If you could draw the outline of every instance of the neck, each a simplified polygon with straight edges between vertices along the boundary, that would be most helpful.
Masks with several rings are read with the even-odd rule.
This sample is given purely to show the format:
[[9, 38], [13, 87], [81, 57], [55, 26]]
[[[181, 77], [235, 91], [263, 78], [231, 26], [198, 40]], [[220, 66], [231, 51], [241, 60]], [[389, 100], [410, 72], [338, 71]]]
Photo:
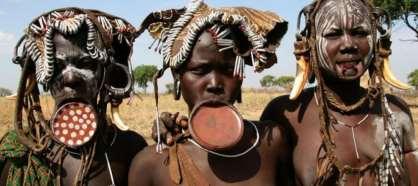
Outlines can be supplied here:
[[324, 81], [325, 88], [327, 91], [331, 91], [335, 96], [335, 97], [338, 101], [343, 103], [347, 105], [350, 105], [355, 103], [365, 96], [366, 92], [364, 88], [360, 86], [360, 79], [353, 80], [349, 81], [346, 81], [336, 80], [336, 78], [325, 78]]

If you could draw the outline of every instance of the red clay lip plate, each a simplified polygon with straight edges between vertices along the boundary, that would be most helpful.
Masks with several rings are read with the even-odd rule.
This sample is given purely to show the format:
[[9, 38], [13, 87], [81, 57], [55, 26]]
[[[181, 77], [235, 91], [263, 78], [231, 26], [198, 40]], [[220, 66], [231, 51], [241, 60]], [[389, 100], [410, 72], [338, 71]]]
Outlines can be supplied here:
[[92, 106], [84, 103], [78, 102], [70, 102], [63, 105], [58, 109], [53, 117], [50, 122], [51, 127], [54, 138], [59, 142], [68, 146], [72, 148], [76, 148], [83, 145], [91, 140], [96, 131], [98, 123], [97, 116], [95, 111]]
[[191, 113], [189, 123], [189, 130], [194, 140], [202, 146], [209, 150], [225, 150], [234, 146], [239, 142], [243, 135], [244, 127], [244, 123], [242, 117], [238, 112], [233, 106], [229, 104], [224, 102], [208, 100], [200, 103], [195, 106]]

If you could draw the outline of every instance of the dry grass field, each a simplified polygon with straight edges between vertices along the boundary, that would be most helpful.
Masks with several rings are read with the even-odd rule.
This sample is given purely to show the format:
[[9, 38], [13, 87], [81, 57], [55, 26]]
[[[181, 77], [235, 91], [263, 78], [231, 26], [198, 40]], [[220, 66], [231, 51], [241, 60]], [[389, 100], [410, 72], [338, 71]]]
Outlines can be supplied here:
[[[147, 141], [151, 141], [150, 136], [151, 121], [154, 119], [155, 115], [154, 99], [152, 95], [145, 96], [142, 96], [141, 99], [135, 98], [131, 105], [123, 104], [120, 109], [122, 118], [124, 118], [125, 123], [129, 125], [131, 129], [139, 133], [147, 139]], [[243, 95], [243, 103], [236, 105], [244, 117], [250, 119], [258, 119], [263, 109], [268, 102], [275, 97], [281, 94], [280, 93], [274, 92], [263, 92], [245, 91]], [[0, 137], [9, 129], [12, 128], [14, 107], [14, 100], [8, 100], [0, 97]], [[168, 111], [170, 112], [179, 111], [183, 114], [187, 114], [186, 105], [181, 101], [174, 101], [171, 95], [162, 95], [160, 98], [160, 111]], [[53, 100], [49, 97], [41, 97], [41, 103], [43, 106], [43, 111], [47, 117], [52, 114], [53, 108]], [[415, 124], [416, 134], [418, 134], [418, 109], [417, 107], [411, 108]], [[418, 105], [418, 97], [405, 97], [404, 99], [410, 104]]]

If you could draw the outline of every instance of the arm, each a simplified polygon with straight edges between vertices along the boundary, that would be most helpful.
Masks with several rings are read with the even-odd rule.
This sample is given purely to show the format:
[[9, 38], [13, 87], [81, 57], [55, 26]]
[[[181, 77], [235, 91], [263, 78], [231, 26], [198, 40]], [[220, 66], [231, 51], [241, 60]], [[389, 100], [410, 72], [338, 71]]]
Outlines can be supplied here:
[[414, 124], [411, 113], [408, 107], [406, 102], [399, 98], [394, 96], [388, 96], [390, 103], [394, 105], [394, 111], [398, 111], [399, 113], [396, 118], [401, 125], [402, 129], [403, 144], [402, 147], [404, 155], [405, 161], [405, 167], [407, 171], [407, 175], [409, 178], [411, 186], [418, 186], [418, 147], [416, 141], [416, 137]]
[[412, 118], [410, 118], [409, 122], [406, 122], [403, 129], [404, 137], [404, 144], [403, 149], [406, 167], [408, 175], [410, 180], [410, 184], [413, 186], [418, 186], [418, 153], [416, 140], [415, 129], [414, 125], [412, 121]]
[[293, 105], [288, 98], [287, 94], [286, 96], [281, 96], [274, 99], [266, 106], [260, 118], [264, 123], [269, 123], [270, 127], [266, 128], [272, 128], [272, 134], [266, 134], [273, 136], [272, 138], [279, 144], [275, 147], [278, 149], [278, 155], [277, 172], [276, 178], [278, 183], [281, 183], [281, 185], [295, 185], [294, 180], [295, 177], [294, 172], [294, 168], [292, 156], [292, 151], [293, 145], [291, 141], [291, 137], [294, 133], [290, 123], [285, 114], [286, 109], [293, 110]]

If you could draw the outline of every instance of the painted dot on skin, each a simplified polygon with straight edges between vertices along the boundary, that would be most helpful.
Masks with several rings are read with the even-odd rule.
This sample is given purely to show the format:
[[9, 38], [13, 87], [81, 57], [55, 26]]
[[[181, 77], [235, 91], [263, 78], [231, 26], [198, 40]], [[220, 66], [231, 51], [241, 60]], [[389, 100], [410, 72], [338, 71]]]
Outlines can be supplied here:
[[83, 112], [79, 109], [76, 110], [77, 115], [81, 115], [82, 113]]
[[79, 121], [78, 120], [78, 117], [77, 116], [73, 116], [72, 120], [75, 122]]
[[94, 131], [92, 130], [91, 130], [87, 133], [89, 133], [89, 136], [93, 136], [94, 135]]
[[83, 141], [86, 142], [87, 142], [91, 139], [88, 137], [84, 137]]
[[84, 130], [80, 130], [79, 133], [80, 136], [84, 136], [85, 135], [85, 131]]
[[71, 135], [72, 138], [74, 138], [78, 135], [77, 134], [76, 132], [72, 132]]
[[71, 139], [67, 141], [68, 145], [74, 145], [73, 139], [72, 141]]
[[86, 107], [85, 110], [86, 113], [90, 113], [91, 111], [92, 110], [88, 107]]
[[81, 140], [77, 140], [76, 143], [77, 145], [81, 145], [82, 143], [82, 141]]
[[94, 129], [98, 128], [97, 127], [97, 124], [98, 123], [94, 122], [91, 124]]
[[84, 123], [84, 119], [81, 119], [81, 118], [77, 121], [80, 123]]
[[64, 115], [63, 118], [64, 121], [66, 121], [70, 118], [66, 115]]
[[76, 114], [75, 113], [72, 109], [69, 113], [71, 117], [72, 116]]
[[87, 119], [88, 118], [87, 114], [83, 114], [82, 117], [83, 119]]
[[63, 129], [62, 132], [65, 136], [66, 135], [68, 134], [68, 130], [67, 129]]
[[74, 105], [70, 105], [70, 108], [73, 109], [76, 107]]
[[68, 126], [71, 130], [72, 129], [74, 128], [74, 124], [73, 123], [69, 123]]
[[85, 124], [83, 124], [82, 127], [82, 129], [87, 129], [88, 126]]
[[66, 141], [65, 137], [60, 137], [59, 140], [63, 143], [65, 143], [65, 139]]
[[61, 125], [57, 122], [55, 123], [54, 124], [54, 128], [57, 128]]
[[95, 119], [95, 117], [93, 113], [90, 114], [90, 119]]
[[77, 130], [81, 129], [80, 128], [80, 125], [77, 124], [73, 127]]
[[86, 122], [87, 124], [91, 124], [91, 120], [88, 120], [87, 118]]
[[54, 133], [57, 137], [58, 136], [60, 135], [60, 131], [59, 130], [55, 130]]
[[68, 127], [67, 126], [67, 123], [63, 122], [62, 124], [61, 122], [61, 127], [64, 128]]

